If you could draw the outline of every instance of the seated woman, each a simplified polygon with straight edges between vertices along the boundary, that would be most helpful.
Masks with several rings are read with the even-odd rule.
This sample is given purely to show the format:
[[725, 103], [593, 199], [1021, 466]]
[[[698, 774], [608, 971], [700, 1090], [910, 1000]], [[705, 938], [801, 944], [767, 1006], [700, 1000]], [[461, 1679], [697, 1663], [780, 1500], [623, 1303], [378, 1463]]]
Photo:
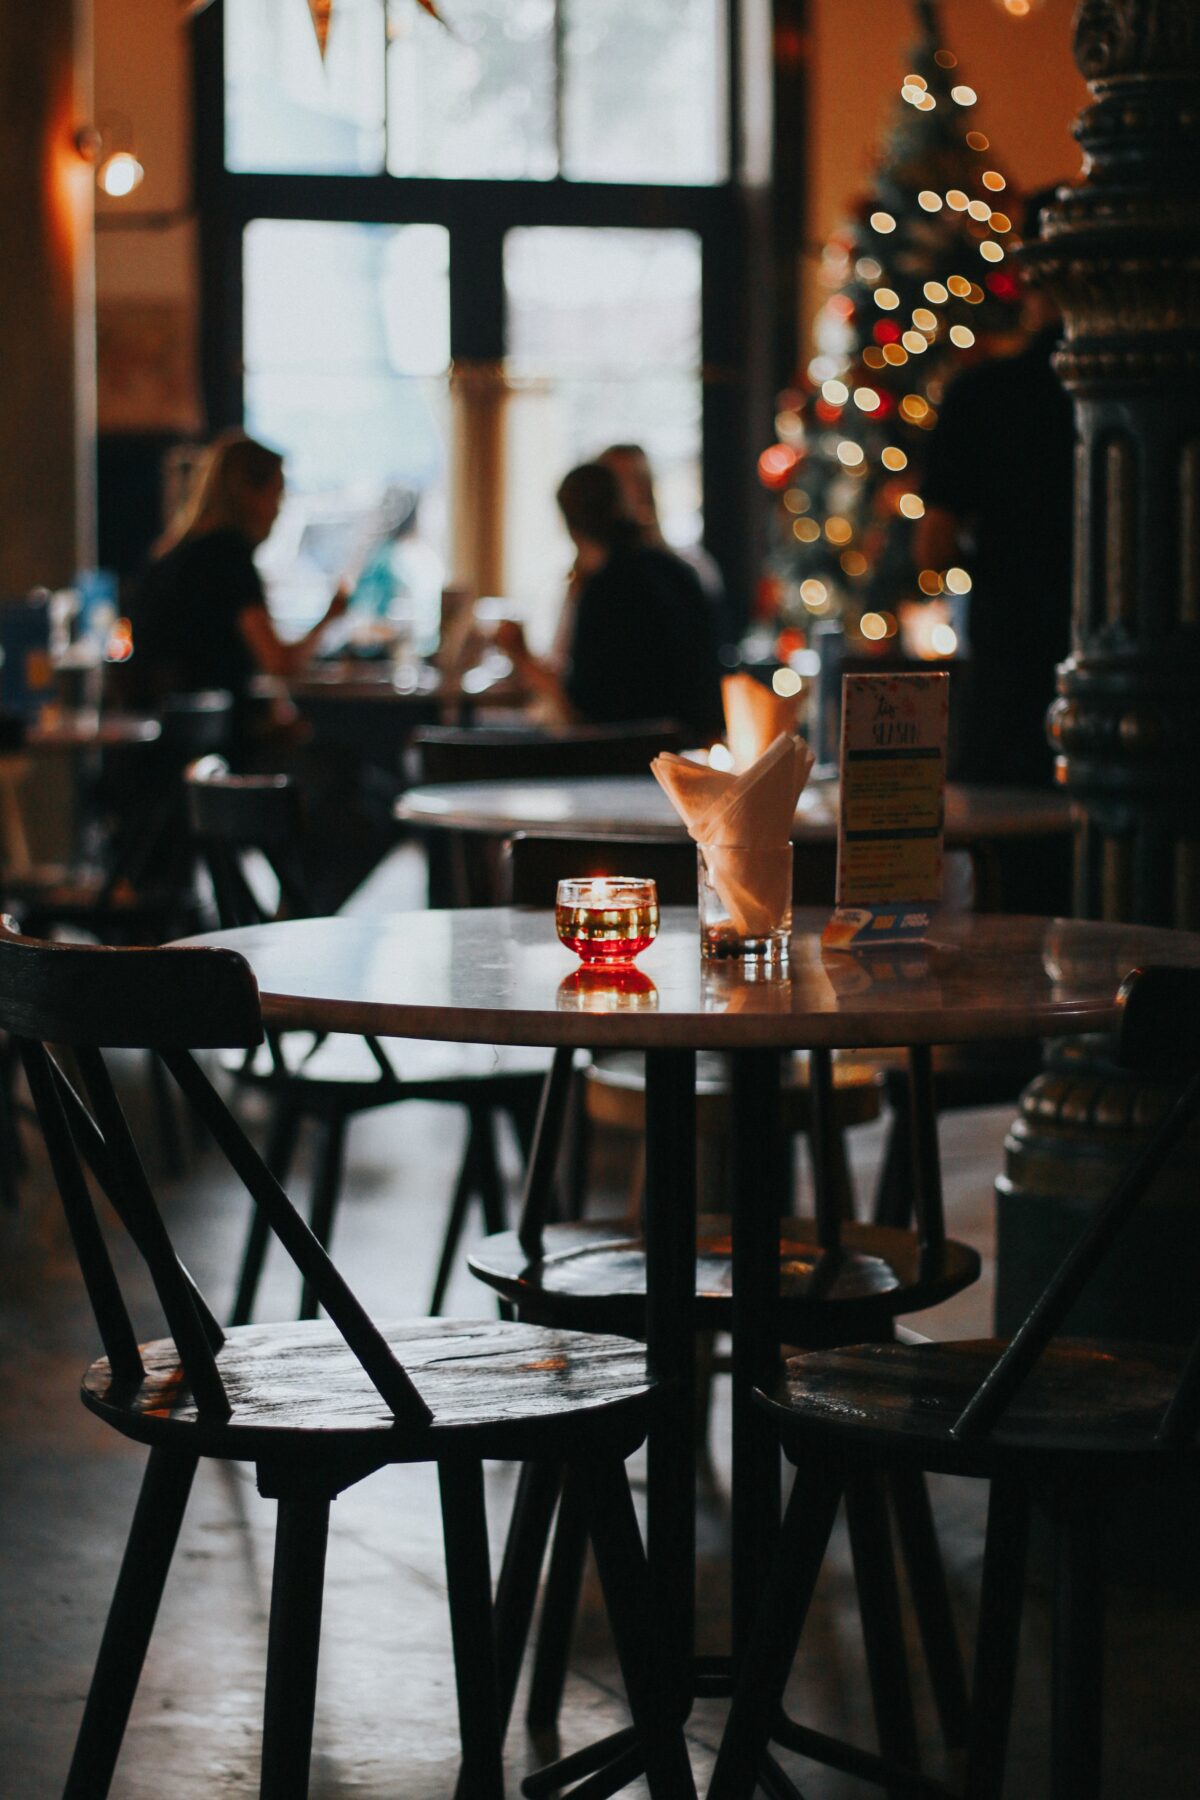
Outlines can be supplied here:
[[210, 447], [194, 496], [160, 542], [131, 608], [133, 656], [130, 672], [140, 700], [151, 703], [172, 692], [227, 689], [235, 700], [235, 735], [242, 746], [253, 736], [250, 685], [257, 674], [285, 677], [299, 673], [309, 662], [325, 627], [346, 610], [347, 591], [339, 586], [320, 622], [300, 641], [285, 644], [274, 630], [253, 553], [268, 537], [279, 511], [284, 488], [283, 457], [236, 430], [220, 435]]
[[646, 544], [640, 524], [626, 511], [618, 479], [611, 469], [594, 462], [571, 470], [558, 489], [557, 501], [576, 549], [574, 617], [563, 675], [529, 652], [519, 627], [506, 626], [500, 640], [522, 677], [561, 722], [602, 724], [671, 717], [693, 733], [698, 743], [709, 743], [723, 730], [719, 665], [709, 607], [693, 571], [669, 551]]

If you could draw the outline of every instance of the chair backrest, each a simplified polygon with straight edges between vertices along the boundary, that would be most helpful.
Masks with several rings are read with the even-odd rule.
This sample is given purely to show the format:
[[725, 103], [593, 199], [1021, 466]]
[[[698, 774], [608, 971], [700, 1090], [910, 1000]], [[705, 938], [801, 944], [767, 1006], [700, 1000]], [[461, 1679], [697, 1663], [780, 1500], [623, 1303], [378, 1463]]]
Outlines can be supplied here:
[[192, 765], [185, 774], [189, 821], [212, 880], [221, 925], [232, 928], [263, 921], [268, 911], [247, 874], [245, 862], [251, 852], [266, 860], [280, 887], [280, 900], [273, 916], [303, 917], [310, 909], [298, 851], [304, 828], [303, 798], [291, 779], [282, 775], [233, 775], [219, 756], [209, 756]]
[[602, 727], [582, 727], [552, 732], [523, 726], [506, 729], [433, 727], [415, 731], [411, 740], [419, 782], [521, 780], [543, 777], [601, 776], [646, 773], [653, 757], [662, 751], [684, 749], [685, 733], [671, 720], [654, 720]]
[[[20, 1052], [100, 1336], [116, 1383], [138, 1386], [145, 1372], [136, 1334], [85, 1171], [91, 1172], [145, 1264], [178, 1352], [184, 1381], [200, 1416], [219, 1421], [232, 1411], [216, 1360], [224, 1334], [175, 1251], [104, 1059], [107, 1049], [132, 1047], [156, 1050], [188, 1098], [397, 1420], [424, 1425], [430, 1414], [383, 1338], [238, 1126], [190, 1053], [198, 1048], [253, 1048], [263, 1037], [257, 986], [245, 959], [223, 948], [127, 949], [45, 943], [25, 938], [0, 920], [0, 1025]], [[51, 1046], [68, 1046], [82, 1081], [82, 1094], [71, 1084]]]
[[[1156, 967], [1132, 972], [1118, 992], [1119, 1022], [1115, 1045], [1116, 1059], [1126, 1068], [1175, 1076], [1181, 1084], [1174, 1100], [1055, 1273], [1005, 1351], [975, 1391], [952, 1430], [961, 1439], [977, 1438], [993, 1426], [1024, 1382], [1171, 1155], [1200, 1114], [1200, 969]], [[1168, 1450], [1193, 1439], [1200, 1424], [1200, 1332], [1185, 1360], [1181, 1381], [1159, 1424], [1157, 1443]]]

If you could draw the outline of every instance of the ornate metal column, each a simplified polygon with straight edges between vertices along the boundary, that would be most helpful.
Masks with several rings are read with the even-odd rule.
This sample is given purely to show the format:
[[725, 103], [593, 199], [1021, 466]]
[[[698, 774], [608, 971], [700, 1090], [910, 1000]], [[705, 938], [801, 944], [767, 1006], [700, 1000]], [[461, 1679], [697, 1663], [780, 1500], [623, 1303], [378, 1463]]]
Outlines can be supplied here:
[[[1029, 274], [1061, 304], [1066, 332], [1055, 364], [1076, 405], [1077, 445], [1073, 654], [1059, 670], [1059, 696], [1048, 719], [1065, 785], [1083, 814], [1074, 899], [1078, 915], [1200, 929], [1200, 7], [1195, 0], [1081, 0], [1074, 21], [1075, 55], [1093, 96], [1075, 128], [1084, 152], [1084, 180], [1043, 214], [1043, 240], [1028, 253]], [[1165, 1096], [1103, 1065], [1095, 1046], [1077, 1043], [1061, 1048], [1027, 1093], [1007, 1146], [1007, 1172], [998, 1185], [1001, 1266], [996, 1312], [1009, 1328], [1161, 1106]], [[1191, 1335], [1194, 1309], [1171, 1274], [1200, 1250], [1200, 1223], [1192, 1196], [1200, 1148], [1191, 1159], [1191, 1182], [1169, 1176], [1127, 1262], [1145, 1273], [1135, 1292], [1119, 1280], [1095, 1300], [1085, 1322], [1155, 1336]]]

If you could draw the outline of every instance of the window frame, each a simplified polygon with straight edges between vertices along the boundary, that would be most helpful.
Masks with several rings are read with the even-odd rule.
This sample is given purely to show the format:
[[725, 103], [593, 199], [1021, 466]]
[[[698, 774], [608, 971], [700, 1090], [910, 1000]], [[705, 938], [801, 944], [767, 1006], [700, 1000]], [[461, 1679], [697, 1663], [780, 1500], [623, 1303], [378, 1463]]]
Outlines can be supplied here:
[[769, 73], [745, 70], [741, 46], [754, 13], [759, 34], [770, 0], [727, 0], [727, 179], [712, 185], [627, 184], [547, 179], [497, 180], [401, 176], [232, 172], [225, 167], [224, 28], [222, 0], [193, 17], [193, 172], [199, 227], [201, 386], [210, 431], [241, 424], [243, 418], [242, 235], [257, 218], [394, 225], [429, 223], [446, 227], [450, 242], [450, 347], [454, 362], [497, 364], [505, 355], [504, 237], [511, 228], [535, 225], [689, 230], [699, 237], [701, 256], [701, 480], [705, 544], [724, 572], [735, 617], [746, 617], [759, 561], [763, 520], [756, 505], [751, 471], [771, 418], [771, 395], [788, 373], [779, 367], [778, 319], [791, 305], [794, 256], [771, 260], [772, 208], [769, 186], [742, 178], [745, 121], [773, 104]]

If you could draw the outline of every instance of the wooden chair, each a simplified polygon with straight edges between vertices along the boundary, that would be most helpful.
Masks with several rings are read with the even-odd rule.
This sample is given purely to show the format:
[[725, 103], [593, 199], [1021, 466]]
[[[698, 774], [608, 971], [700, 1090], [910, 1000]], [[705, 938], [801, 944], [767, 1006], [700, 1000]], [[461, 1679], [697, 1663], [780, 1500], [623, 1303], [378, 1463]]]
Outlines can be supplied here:
[[[507, 1112], [523, 1147], [528, 1148], [548, 1059], [544, 1052], [402, 1041], [385, 1046], [376, 1038], [276, 1034], [249, 1060], [234, 1063], [230, 1070], [242, 1085], [263, 1088], [274, 1101], [265, 1161], [278, 1180], [286, 1181], [302, 1125], [310, 1121], [318, 1132], [309, 1224], [324, 1247], [330, 1242], [343, 1182], [345, 1138], [350, 1119], [364, 1112], [402, 1101], [421, 1100], [464, 1107], [468, 1116], [468, 1141], [454, 1190], [429, 1309], [440, 1312], [472, 1199], [478, 1199], [487, 1231], [503, 1230], [506, 1207], [495, 1136], [496, 1114]], [[247, 873], [247, 860], [257, 854], [274, 875], [280, 894], [274, 917], [303, 917], [311, 914], [299, 850], [305, 828], [302, 794], [286, 776], [232, 776], [218, 758], [195, 764], [187, 776], [189, 814], [196, 840], [209, 869], [222, 926], [235, 927], [263, 922], [272, 912]], [[252, 1212], [230, 1323], [243, 1325], [251, 1318], [269, 1237], [263, 1214]], [[301, 1318], [315, 1317], [316, 1296], [309, 1288], [301, 1293]]]
[[[809, 1124], [822, 1173], [815, 1220], [781, 1220], [781, 1341], [810, 1346], [892, 1339], [897, 1317], [932, 1306], [976, 1280], [980, 1264], [975, 1251], [944, 1237], [934, 1121], [928, 1114], [919, 1121], [918, 1230], [898, 1231], [844, 1221], [832, 1152], [840, 1127], [834, 1060], [826, 1051], [810, 1058]], [[645, 1251], [641, 1237], [601, 1222], [550, 1223], [556, 1152], [571, 1079], [571, 1053], [559, 1051], [547, 1086], [520, 1228], [486, 1239], [469, 1258], [469, 1267], [525, 1319], [643, 1335], [646, 1299]], [[966, 1689], [927, 1495], [921, 1477], [902, 1470], [891, 1491], [939, 1711], [948, 1742], [960, 1741], [966, 1717]], [[887, 1671], [898, 1631], [894, 1572], [881, 1496], [869, 1480], [854, 1487], [849, 1511], [877, 1715], [884, 1740], [905, 1747], [912, 1737], [911, 1708]], [[530, 1696], [530, 1728], [546, 1729], [557, 1717], [586, 1543], [581, 1501], [566, 1484], [563, 1492]], [[701, 1218], [696, 1267], [697, 1325], [704, 1332], [730, 1327], [730, 1220], [725, 1216]], [[542, 852], [514, 839], [511, 865], [514, 900], [545, 900]], [[579, 869], [561, 862], [562, 841], [555, 841], [561, 873], [646, 873], [641, 861], [630, 872], [607, 860], [608, 845], [591, 847]], [[719, 1670], [704, 1691], [728, 1692]], [[694, 882], [694, 847], [670, 847], [688, 854]], [[665, 856], [657, 873], [672, 873]], [[598, 851], [603, 866], [590, 867]]]
[[[1127, 1484], [1193, 1481], [1199, 1471], [1200, 1337], [1190, 1349], [1056, 1338], [1067, 1314], [1200, 1108], [1200, 970], [1152, 969], [1131, 976], [1122, 988], [1118, 1058], [1129, 1067], [1173, 1072], [1187, 1081], [1012, 1339], [919, 1344], [866, 1344], [796, 1357], [763, 1400], [797, 1473], [774, 1566], [762, 1600], [710, 1791], [710, 1800], [744, 1800], [763, 1778], [773, 1795], [798, 1792], [769, 1755], [770, 1741], [803, 1751], [806, 1735], [782, 1712], [782, 1697], [841, 1491], [867, 1471], [930, 1470], [991, 1480], [972, 1708], [965, 1800], [1000, 1800], [1017, 1655], [1029, 1515], [1033, 1501], [1048, 1503], [1057, 1534], [1050, 1800], [1096, 1800], [1100, 1792], [1103, 1634], [1103, 1516], [1111, 1493]], [[918, 1791], [910, 1765], [902, 1791]], [[872, 1779], [889, 1780], [875, 1758]]]
[[[683, 733], [672, 721], [649, 721], [627, 725], [573, 728], [554, 732], [526, 726], [505, 729], [431, 728], [414, 732], [410, 759], [415, 780], [425, 783], [496, 781], [647, 774], [651, 759], [661, 751], [683, 748]], [[445, 906], [494, 904], [502, 898], [501, 851], [503, 835], [440, 831], [425, 833], [430, 875], [430, 903]]]
[[[127, 950], [35, 942], [0, 924], [0, 1026], [18, 1041], [103, 1347], [83, 1379], [83, 1403], [120, 1434], [149, 1447], [149, 1460], [65, 1788], [66, 1800], [106, 1800], [199, 1457], [254, 1463], [260, 1492], [278, 1502], [266, 1675], [260, 1794], [264, 1800], [302, 1800], [307, 1795], [329, 1507], [335, 1496], [387, 1463], [427, 1461], [438, 1467], [463, 1753], [463, 1791], [476, 1800], [503, 1800], [502, 1742], [516, 1671], [496, 1650], [484, 1506], [482, 1459], [533, 1459], [586, 1469], [590, 1524], [634, 1720], [638, 1748], [658, 1800], [695, 1795], [681, 1728], [658, 1707], [653, 1625], [645, 1609], [645, 1562], [622, 1463], [644, 1436], [650, 1392], [640, 1351], [627, 1341], [498, 1324], [374, 1324], [234, 1121], [191, 1053], [218, 1047], [251, 1051], [261, 1038], [258, 990], [242, 958], [218, 949]], [[154, 1049], [205, 1121], [225, 1157], [329, 1316], [326, 1322], [222, 1330], [176, 1254], [112, 1083], [104, 1052], [126, 1046]], [[171, 1335], [139, 1343], [84, 1170], [101, 1188], [145, 1265]], [[69, 1047], [82, 1078], [82, 1094], [68, 1081], [48, 1044]], [[522, 1582], [506, 1560], [500, 1593]]]

